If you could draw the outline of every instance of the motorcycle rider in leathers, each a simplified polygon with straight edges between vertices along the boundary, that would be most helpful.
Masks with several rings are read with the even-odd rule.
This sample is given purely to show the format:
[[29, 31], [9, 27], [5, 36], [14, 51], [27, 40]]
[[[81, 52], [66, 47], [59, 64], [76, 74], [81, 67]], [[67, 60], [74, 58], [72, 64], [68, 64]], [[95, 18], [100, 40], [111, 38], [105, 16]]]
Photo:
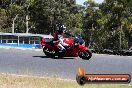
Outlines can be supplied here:
[[59, 26], [54, 36], [53, 43], [57, 42], [58, 40], [59, 42], [59, 44], [57, 46], [59, 49], [60, 54], [61, 52], [65, 52], [65, 50], [66, 50], [64, 46], [68, 46], [68, 44], [67, 44], [63, 41], [64, 39], [64, 34], [66, 34], [66, 27], [63, 25], [59, 25]]

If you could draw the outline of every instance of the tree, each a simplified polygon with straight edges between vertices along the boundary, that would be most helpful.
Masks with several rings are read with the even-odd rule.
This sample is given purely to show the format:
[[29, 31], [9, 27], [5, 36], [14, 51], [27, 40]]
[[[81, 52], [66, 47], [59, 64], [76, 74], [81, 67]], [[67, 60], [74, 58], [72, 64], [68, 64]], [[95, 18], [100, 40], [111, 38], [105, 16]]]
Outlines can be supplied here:
[[10, 28], [8, 24], [8, 17], [5, 9], [0, 9], [0, 32], [8, 32], [6, 31]]
[[85, 15], [83, 19], [84, 20], [83, 23], [83, 27], [85, 35], [88, 35], [86, 36], [85, 37], [87, 41], [88, 39], [89, 45], [89, 46], [93, 45], [94, 41], [94, 40], [93, 36], [95, 31], [98, 29], [100, 29], [100, 27], [99, 20], [101, 16], [100, 12], [98, 8], [98, 4], [91, 0], [89, 0], [84, 3], [86, 6]]
[[35, 32], [38, 33], [45, 33], [54, 32], [56, 28], [56, 24], [58, 23], [62, 23], [68, 26], [68, 28], [70, 28], [74, 26], [71, 22], [69, 22], [70, 19], [70, 21], [76, 17], [73, 15], [76, 13], [75, 6], [75, 0], [49, 0], [45, 1], [41, 0], [36, 0], [38, 1], [34, 1], [32, 5], [29, 8], [30, 14], [29, 12], [31, 19], [31, 21], [35, 24], [36, 28]]
[[[108, 20], [107, 21], [105, 25], [105, 27], [108, 31], [110, 36], [110, 38], [114, 38], [115, 36], [119, 38], [118, 39], [113, 41], [112, 39], [111, 42], [117, 42], [115, 43], [111, 43], [114, 44], [110, 47], [118, 46], [118, 49], [125, 48], [127, 48], [127, 44], [126, 37], [124, 31], [124, 30], [128, 29], [125, 27], [126, 23], [125, 20], [129, 20], [127, 19], [131, 16], [130, 15], [128, 12], [129, 9], [128, 4], [130, 1], [131, 0], [113, 0], [115, 1], [111, 0], [105, 0], [105, 2], [100, 5], [100, 8], [103, 14], [104, 15], [105, 15]], [[108, 44], [107, 46], [109, 47]], [[119, 36], [116, 36], [117, 35]], [[109, 39], [108, 40], [109, 42]]]

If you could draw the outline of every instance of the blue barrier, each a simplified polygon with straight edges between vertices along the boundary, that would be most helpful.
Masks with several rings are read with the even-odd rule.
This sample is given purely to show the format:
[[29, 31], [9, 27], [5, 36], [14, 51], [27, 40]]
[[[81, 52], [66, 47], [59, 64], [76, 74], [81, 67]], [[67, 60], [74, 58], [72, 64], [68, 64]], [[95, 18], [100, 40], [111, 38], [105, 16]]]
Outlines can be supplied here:
[[9, 46], [18, 47], [31, 48], [41, 48], [41, 45], [39, 44], [12, 44], [4, 43], [0, 43], [0, 46]]

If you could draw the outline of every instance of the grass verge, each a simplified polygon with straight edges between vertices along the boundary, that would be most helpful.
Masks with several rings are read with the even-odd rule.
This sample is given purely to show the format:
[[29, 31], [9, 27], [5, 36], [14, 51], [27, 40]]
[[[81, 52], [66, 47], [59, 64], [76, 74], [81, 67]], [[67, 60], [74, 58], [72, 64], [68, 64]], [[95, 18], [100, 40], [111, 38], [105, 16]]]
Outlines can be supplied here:
[[128, 84], [124, 85], [120, 84], [86, 84], [83, 86], [78, 85], [76, 82], [76, 81], [69, 80], [65, 80], [57, 78], [51, 78], [45, 77], [41, 78], [39, 77], [23, 76], [12, 75], [6, 74], [0, 74], [0, 88], [132, 88], [132, 85]]

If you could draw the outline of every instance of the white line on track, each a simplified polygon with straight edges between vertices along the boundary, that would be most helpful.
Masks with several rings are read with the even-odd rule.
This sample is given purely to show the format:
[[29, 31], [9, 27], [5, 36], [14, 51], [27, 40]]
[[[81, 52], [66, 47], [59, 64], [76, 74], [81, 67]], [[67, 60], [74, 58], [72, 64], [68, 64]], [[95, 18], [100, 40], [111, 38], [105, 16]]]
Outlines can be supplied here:
[[103, 54], [95, 54], [95, 53], [92, 55], [99, 56], [105, 56], [116, 57], [114, 56], [119, 57], [125, 57], [123, 58], [128, 57], [127, 59], [132, 59], [132, 56], [125, 56], [115, 55]]

